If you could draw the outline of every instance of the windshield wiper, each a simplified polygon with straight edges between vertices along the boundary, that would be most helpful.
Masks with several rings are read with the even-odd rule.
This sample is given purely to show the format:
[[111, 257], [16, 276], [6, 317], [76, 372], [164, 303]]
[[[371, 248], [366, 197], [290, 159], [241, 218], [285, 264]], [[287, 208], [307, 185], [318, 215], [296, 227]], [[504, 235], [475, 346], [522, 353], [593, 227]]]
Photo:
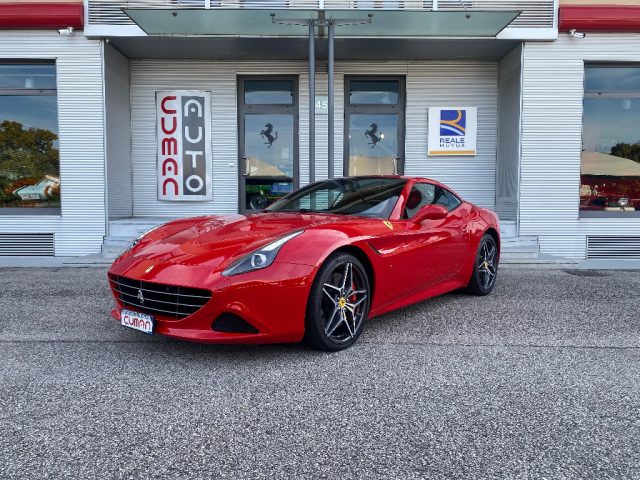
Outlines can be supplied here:
[[298, 209], [283, 209], [274, 211], [274, 212], [278, 212], [297, 213], [317, 213], [317, 211], [311, 209], [305, 208], [302, 208]]

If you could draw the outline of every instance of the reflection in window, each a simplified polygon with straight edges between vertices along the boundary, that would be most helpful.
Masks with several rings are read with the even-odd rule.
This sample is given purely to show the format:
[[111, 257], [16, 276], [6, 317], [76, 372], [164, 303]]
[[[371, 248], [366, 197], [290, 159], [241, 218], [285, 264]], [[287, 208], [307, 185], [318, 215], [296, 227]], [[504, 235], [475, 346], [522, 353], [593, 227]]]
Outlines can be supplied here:
[[359, 177], [357, 178], [346, 178], [329, 180], [309, 185], [286, 197], [269, 207], [267, 211], [308, 213], [312, 212], [362, 216], [376, 218], [388, 218], [397, 202], [407, 180], [400, 178]]
[[293, 191], [293, 179], [284, 179], [280, 180], [270, 179], [255, 179], [247, 178], [245, 186], [246, 198], [246, 208], [249, 210], [259, 211], [264, 209], [272, 203]]
[[349, 119], [349, 176], [380, 174], [390, 175], [394, 173], [394, 160], [398, 155], [398, 114], [350, 114]]
[[425, 183], [418, 183], [413, 186], [405, 204], [405, 210], [402, 218], [409, 219], [414, 217], [423, 206], [432, 204], [439, 205], [450, 211], [458, 207], [461, 203], [457, 196], [448, 190], [436, 185]]
[[436, 185], [435, 190], [435, 198], [433, 202], [434, 204], [439, 205], [450, 211], [458, 207], [461, 203], [460, 199], [450, 191]]
[[585, 74], [585, 96], [583, 104], [583, 142], [581, 164], [580, 209], [583, 215], [589, 212], [624, 212], [629, 213], [640, 211], [640, 67], [587, 67]]
[[349, 103], [353, 105], [358, 104], [373, 104], [394, 105], [399, 103], [400, 82], [397, 80], [351, 80], [349, 83]]
[[585, 71], [585, 91], [590, 93], [613, 92], [640, 92], [640, 68], [636, 67], [587, 67]]
[[59, 151], [58, 140], [57, 101], [55, 86], [55, 64], [35, 64], [9, 63], [0, 65], [0, 213], [14, 213], [11, 209], [28, 207], [42, 209], [33, 213], [59, 213], [60, 201]]
[[55, 65], [50, 63], [35, 64], [13, 63], [8, 63], [4, 64], [0, 64], [0, 89], [56, 89], [56, 80]]
[[404, 218], [409, 219], [413, 218], [419, 211], [423, 207], [432, 203], [435, 197], [435, 186], [432, 184], [422, 183], [418, 183], [413, 186], [405, 204]]
[[292, 105], [294, 102], [294, 80], [246, 80], [244, 84], [244, 104], [269, 104]]
[[246, 207], [251, 210], [262, 210], [276, 200], [293, 191], [294, 162], [294, 116], [290, 114], [247, 114], [243, 117], [245, 122], [244, 129], [244, 170], [246, 186]]

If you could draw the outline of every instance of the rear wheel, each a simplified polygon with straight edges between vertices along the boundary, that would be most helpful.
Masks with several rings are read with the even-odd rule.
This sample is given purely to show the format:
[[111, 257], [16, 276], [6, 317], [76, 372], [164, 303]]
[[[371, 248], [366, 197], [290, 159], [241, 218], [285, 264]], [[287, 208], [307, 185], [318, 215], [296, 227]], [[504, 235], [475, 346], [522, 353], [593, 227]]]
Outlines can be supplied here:
[[339, 253], [329, 257], [320, 268], [312, 287], [307, 308], [305, 331], [305, 339], [307, 343], [318, 349], [328, 351], [337, 351], [350, 347], [357, 339], [363, 330], [365, 321], [369, 312], [371, 297], [369, 280], [365, 269], [358, 259], [352, 255]]
[[485, 234], [480, 242], [477, 253], [471, 278], [467, 286], [467, 291], [473, 294], [482, 296], [487, 295], [491, 292], [494, 286], [497, 274], [498, 264], [498, 247], [495, 238], [491, 235]]
[[267, 207], [268, 203], [267, 199], [262, 195], [258, 194], [252, 196], [249, 200], [249, 207], [254, 210], [261, 210]]

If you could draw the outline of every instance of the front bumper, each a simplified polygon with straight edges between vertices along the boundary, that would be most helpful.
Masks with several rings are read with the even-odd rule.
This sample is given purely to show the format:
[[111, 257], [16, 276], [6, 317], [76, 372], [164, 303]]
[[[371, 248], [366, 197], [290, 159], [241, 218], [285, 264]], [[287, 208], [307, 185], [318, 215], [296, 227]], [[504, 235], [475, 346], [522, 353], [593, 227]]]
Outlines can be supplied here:
[[[131, 258], [125, 258], [114, 263], [108, 273], [132, 279], [160, 284], [209, 290], [212, 294], [211, 299], [201, 308], [194, 313], [180, 320], [154, 315], [156, 320], [153, 333], [180, 339], [203, 343], [271, 343], [298, 342], [303, 338], [307, 300], [316, 270], [313, 266], [276, 262], [265, 269], [229, 277], [212, 272], [210, 268], [197, 265], [165, 264]], [[256, 329], [258, 333], [236, 333], [213, 331], [213, 323], [217, 318], [226, 313], [237, 315]], [[117, 306], [112, 311], [112, 316], [119, 320], [124, 305], [114, 293]], [[127, 309], [145, 313], [143, 309], [127, 307]]]

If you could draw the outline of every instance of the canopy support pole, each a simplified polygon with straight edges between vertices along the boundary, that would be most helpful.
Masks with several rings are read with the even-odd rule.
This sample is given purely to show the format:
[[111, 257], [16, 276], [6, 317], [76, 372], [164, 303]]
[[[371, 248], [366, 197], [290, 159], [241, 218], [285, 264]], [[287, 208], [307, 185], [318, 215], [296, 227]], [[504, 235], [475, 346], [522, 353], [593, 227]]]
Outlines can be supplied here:
[[309, 22], [309, 57], [308, 61], [309, 89], [309, 146], [309, 183], [315, 182], [315, 65], [315, 21], [311, 20]]
[[334, 106], [334, 24], [333, 20], [329, 20], [328, 25], [328, 108], [328, 179], [334, 178], [334, 113], [335, 115]]
[[272, 23], [287, 25], [307, 25], [309, 29], [308, 39], [309, 47], [308, 71], [309, 79], [309, 98], [308, 102], [309, 114], [309, 183], [315, 182], [315, 95], [316, 91], [315, 80], [316, 63], [315, 58], [315, 27], [327, 26], [329, 35], [328, 42], [329, 51], [328, 99], [328, 178], [334, 178], [334, 138], [335, 134], [334, 127], [335, 114], [334, 107], [334, 27], [342, 25], [372, 24], [373, 14], [367, 14], [367, 19], [328, 19], [322, 18], [300, 19], [277, 19], [275, 13], [270, 13]]

